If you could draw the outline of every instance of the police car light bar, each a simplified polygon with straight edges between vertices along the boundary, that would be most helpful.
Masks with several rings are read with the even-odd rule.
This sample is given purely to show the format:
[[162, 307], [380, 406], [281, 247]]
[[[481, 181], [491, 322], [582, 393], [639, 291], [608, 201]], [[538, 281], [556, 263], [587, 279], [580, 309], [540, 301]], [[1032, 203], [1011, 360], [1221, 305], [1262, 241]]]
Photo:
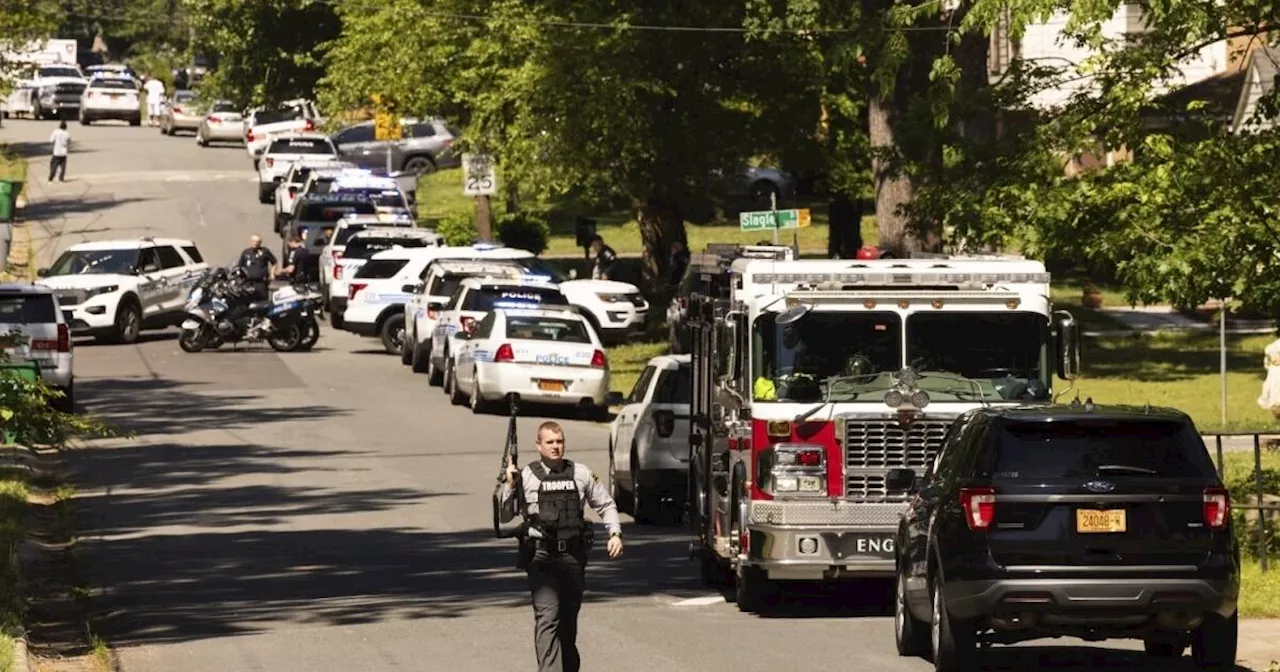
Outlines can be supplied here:
[[757, 273], [752, 278], [755, 283], [802, 283], [813, 284], [830, 283], [874, 285], [896, 285], [905, 286], [934, 284], [959, 285], [1012, 283], [1023, 284], [1029, 283], [1046, 284], [1050, 282], [1050, 273], [863, 273], [842, 272], [842, 273]]
[[528, 310], [543, 308], [542, 304], [534, 302], [516, 301], [495, 301], [491, 304], [493, 309], [505, 309]]

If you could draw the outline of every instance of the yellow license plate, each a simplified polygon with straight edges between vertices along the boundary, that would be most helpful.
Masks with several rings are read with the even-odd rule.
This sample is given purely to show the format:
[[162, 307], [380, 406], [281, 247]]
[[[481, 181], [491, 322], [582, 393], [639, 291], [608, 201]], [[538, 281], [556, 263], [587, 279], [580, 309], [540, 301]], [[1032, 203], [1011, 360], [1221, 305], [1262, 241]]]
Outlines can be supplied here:
[[1126, 531], [1126, 513], [1125, 509], [1110, 510], [1078, 509], [1077, 514], [1077, 530], [1081, 533], [1122, 533]]
[[564, 391], [565, 386], [562, 381], [550, 380], [539, 380], [537, 383], [539, 389], [546, 391], [555, 391], [559, 392]]

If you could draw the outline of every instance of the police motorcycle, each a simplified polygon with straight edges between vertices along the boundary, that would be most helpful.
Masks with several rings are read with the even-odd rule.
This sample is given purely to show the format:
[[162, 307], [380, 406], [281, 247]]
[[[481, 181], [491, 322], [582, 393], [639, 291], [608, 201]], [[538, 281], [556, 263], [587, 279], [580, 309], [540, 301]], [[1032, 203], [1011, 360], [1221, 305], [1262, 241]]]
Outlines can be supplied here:
[[184, 351], [193, 353], [208, 349], [216, 349], [224, 343], [256, 342], [265, 341], [276, 351], [308, 350], [318, 341], [319, 327], [314, 313], [321, 299], [319, 294], [307, 288], [284, 287], [273, 293], [270, 301], [254, 301], [254, 287], [247, 281], [242, 269], [227, 270], [219, 268], [210, 270], [193, 288], [186, 304], [187, 318], [183, 323], [179, 344]]

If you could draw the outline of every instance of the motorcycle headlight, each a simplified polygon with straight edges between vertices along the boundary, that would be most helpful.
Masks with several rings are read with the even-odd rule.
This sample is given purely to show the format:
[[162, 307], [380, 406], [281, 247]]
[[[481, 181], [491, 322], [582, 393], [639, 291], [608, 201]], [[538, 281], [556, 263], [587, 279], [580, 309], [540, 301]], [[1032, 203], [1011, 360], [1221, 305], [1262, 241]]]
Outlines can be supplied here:
[[119, 289], [119, 285], [112, 285], [95, 288], [92, 288], [86, 291], [86, 299], [101, 295], [117, 292]]

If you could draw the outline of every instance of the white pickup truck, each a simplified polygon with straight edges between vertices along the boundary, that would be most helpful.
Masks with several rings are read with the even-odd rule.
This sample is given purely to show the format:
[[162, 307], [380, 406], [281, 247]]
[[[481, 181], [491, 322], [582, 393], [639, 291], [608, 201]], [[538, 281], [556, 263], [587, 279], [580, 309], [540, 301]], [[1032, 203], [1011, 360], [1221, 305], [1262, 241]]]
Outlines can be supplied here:
[[294, 99], [271, 108], [256, 108], [251, 110], [244, 123], [246, 149], [257, 171], [261, 156], [267, 147], [272, 136], [282, 133], [316, 131], [323, 121], [320, 117], [313, 102], [306, 99]]

